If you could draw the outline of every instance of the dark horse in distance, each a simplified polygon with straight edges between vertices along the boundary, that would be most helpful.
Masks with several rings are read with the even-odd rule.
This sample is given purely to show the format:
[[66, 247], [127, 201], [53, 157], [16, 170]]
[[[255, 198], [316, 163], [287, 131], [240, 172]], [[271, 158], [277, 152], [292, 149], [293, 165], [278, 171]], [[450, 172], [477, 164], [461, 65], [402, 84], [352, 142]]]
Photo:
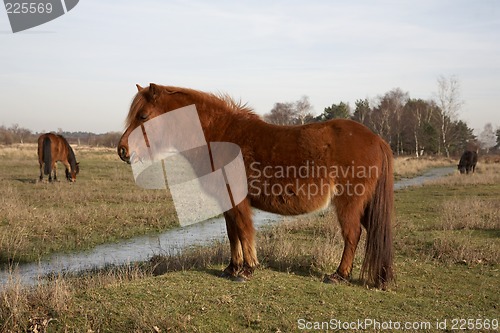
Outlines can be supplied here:
[[42, 134], [38, 139], [38, 154], [40, 169], [40, 181], [43, 181], [43, 174], [48, 175], [49, 182], [57, 180], [57, 167], [56, 162], [61, 161], [66, 169], [66, 179], [71, 182], [76, 182], [76, 176], [79, 172], [79, 164], [77, 161], [73, 150], [67, 141], [63, 136], [51, 133]]
[[128, 137], [133, 130], [152, 118], [177, 109], [195, 104], [207, 142], [230, 142], [239, 145], [243, 157], [249, 188], [247, 198], [224, 213], [231, 252], [230, 262], [223, 272], [223, 276], [239, 279], [250, 278], [258, 264], [254, 236], [251, 207], [283, 215], [297, 215], [320, 210], [331, 205], [335, 207], [344, 242], [344, 248], [340, 264], [335, 273], [325, 276], [325, 283], [335, 283], [350, 279], [355, 253], [363, 228], [367, 231], [364, 261], [361, 268], [361, 277], [366, 283], [383, 289], [394, 279], [393, 268], [392, 220], [393, 206], [393, 155], [388, 144], [362, 124], [348, 120], [336, 120], [299, 126], [279, 126], [266, 123], [250, 109], [223, 95], [216, 95], [191, 89], [150, 84], [148, 88], [137, 85], [138, 91], [131, 105], [126, 122], [127, 127], [118, 144], [118, 153], [121, 159], [130, 163], [131, 152], [128, 145]]
[[465, 151], [462, 155], [459, 162], [458, 167], [459, 172], [462, 174], [466, 173], [467, 174], [472, 171], [472, 173], [474, 173], [477, 162], [477, 152], [473, 151]]

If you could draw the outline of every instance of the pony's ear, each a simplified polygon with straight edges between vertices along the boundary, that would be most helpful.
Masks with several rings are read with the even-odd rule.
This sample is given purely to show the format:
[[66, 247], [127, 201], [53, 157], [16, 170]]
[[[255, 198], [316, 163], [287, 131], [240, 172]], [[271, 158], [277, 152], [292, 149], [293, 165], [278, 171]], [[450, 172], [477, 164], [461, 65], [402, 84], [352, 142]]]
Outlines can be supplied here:
[[140, 92], [145, 88], [142, 87], [138, 84], [136, 84], [136, 86], [138, 90], [138, 92]]
[[159, 86], [153, 83], [150, 83], [149, 89], [149, 93], [152, 100], [155, 101], [156, 101], [161, 94], [161, 90]]

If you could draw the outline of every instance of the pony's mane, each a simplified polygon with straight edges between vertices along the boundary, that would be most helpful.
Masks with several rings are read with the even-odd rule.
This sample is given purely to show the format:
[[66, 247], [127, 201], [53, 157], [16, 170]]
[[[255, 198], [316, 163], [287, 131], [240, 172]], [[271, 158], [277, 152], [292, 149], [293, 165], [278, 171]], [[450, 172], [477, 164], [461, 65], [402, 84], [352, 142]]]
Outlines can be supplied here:
[[77, 165], [76, 157], [72, 148], [69, 144], [67, 140], [61, 135], [58, 135], [63, 141], [66, 146], [68, 150], [68, 161], [70, 164], [72, 170], [76, 170], [76, 163]]
[[[260, 116], [255, 113], [253, 109], [248, 106], [247, 103], [242, 103], [241, 100], [235, 101], [232, 97], [225, 93], [219, 93], [217, 94], [204, 92], [192, 89], [163, 86], [156, 86], [157, 89], [160, 89], [169, 94], [178, 93], [189, 95], [192, 99], [196, 101], [195, 104], [211, 105], [220, 106], [221, 108], [229, 110], [232, 114], [237, 114], [241, 117], [249, 119], [260, 119]], [[126, 119], [126, 125], [129, 126], [135, 118], [137, 114], [148, 102], [147, 98], [145, 94], [149, 94], [149, 88], [145, 88], [144, 90], [137, 93], [132, 102], [129, 113]]]
[[256, 114], [254, 110], [250, 107], [249, 108], [248, 103], [243, 103], [241, 100], [235, 101], [231, 96], [226, 93], [221, 93], [219, 94], [214, 96], [222, 101], [235, 113], [241, 114], [249, 118], [256, 118], [260, 119], [260, 116]]
[[146, 99], [143, 94], [144, 93], [138, 92], [135, 96], [132, 102], [129, 113], [126, 119], [126, 126], [128, 127], [133, 121], [136, 116], [137, 112], [147, 103]]

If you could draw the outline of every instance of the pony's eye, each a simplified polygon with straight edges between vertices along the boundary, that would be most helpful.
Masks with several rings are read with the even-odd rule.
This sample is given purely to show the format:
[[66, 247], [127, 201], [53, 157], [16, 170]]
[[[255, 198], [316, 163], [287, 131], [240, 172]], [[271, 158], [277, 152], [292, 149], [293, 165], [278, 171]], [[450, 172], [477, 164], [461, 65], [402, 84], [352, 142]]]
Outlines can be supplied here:
[[146, 113], [141, 113], [140, 115], [139, 113], [139, 117], [141, 120], [145, 120], [150, 116]]

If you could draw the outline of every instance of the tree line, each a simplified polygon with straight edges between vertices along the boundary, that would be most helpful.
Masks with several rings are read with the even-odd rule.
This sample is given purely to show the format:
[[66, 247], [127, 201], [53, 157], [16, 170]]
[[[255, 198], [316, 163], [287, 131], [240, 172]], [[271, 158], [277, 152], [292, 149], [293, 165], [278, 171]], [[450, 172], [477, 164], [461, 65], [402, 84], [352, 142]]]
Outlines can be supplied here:
[[[409, 94], [398, 87], [370, 101], [368, 98], [356, 100], [354, 108], [350, 107], [349, 103], [343, 102], [326, 107], [320, 115], [315, 116], [312, 112], [313, 108], [308, 97], [304, 96], [295, 102], [276, 103], [269, 113], [263, 114], [263, 119], [268, 122], [279, 125], [295, 125], [326, 121], [332, 119], [339, 118], [350, 119], [362, 123], [387, 141], [396, 155], [413, 155], [418, 157], [424, 155], [459, 155], [465, 150], [481, 150], [485, 153], [494, 152], [500, 152], [500, 128], [494, 129], [492, 124], [488, 123], [478, 137], [473, 134], [473, 130], [463, 121], [458, 118], [459, 111], [463, 103], [460, 99], [459, 85], [458, 78], [452, 77], [439, 77], [437, 81], [437, 91], [435, 99], [427, 100], [411, 98]], [[62, 135], [72, 144], [108, 147], [115, 148], [121, 136], [120, 132], [110, 132], [102, 134], [96, 134], [89, 132], [68, 132], [58, 129], [57, 133]], [[10, 127], [0, 126], [0, 144], [8, 145], [16, 143], [36, 143], [40, 134], [15, 124]]]
[[[118, 132], [110, 132], [102, 134], [97, 134], [90, 132], [69, 132], [58, 129], [56, 133], [65, 137], [70, 144], [94, 146], [99, 147], [106, 147], [115, 148], [122, 134]], [[38, 138], [42, 133], [32, 132], [31, 130], [22, 127], [17, 124], [15, 124], [9, 127], [3, 126], [5, 125], [0, 126], [0, 144], [9, 145], [20, 143], [37, 143]]]
[[354, 110], [345, 101], [326, 107], [320, 115], [316, 116], [312, 115], [312, 108], [307, 95], [295, 102], [283, 103], [276, 103], [271, 111], [264, 115], [264, 120], [270, 123], [281, 125], [292, 125], [326, 121], [337, 118], [349, 119], [362, 123], [387, 141], [396, 155], [413, 155], [418, 157], [424, 155], [459, 155], [465, 150], [477, 150], [482, 149], [485, 153], [500, 150], [500, 127], [495, 131], [491, 123], [487, 124], [478, 138], [473, 134], [473, 130], [464, 121], [459, 119], [458, 114], [460, 108], [463, 103], [460, 99], [458, 80], [454, 77], [439, 77], [438, 82], [438, 91], [435, 99], [427, 100], [411, 98], [408, 92], [396, 88], [370, 101], [366, 98], [356, 100]]

